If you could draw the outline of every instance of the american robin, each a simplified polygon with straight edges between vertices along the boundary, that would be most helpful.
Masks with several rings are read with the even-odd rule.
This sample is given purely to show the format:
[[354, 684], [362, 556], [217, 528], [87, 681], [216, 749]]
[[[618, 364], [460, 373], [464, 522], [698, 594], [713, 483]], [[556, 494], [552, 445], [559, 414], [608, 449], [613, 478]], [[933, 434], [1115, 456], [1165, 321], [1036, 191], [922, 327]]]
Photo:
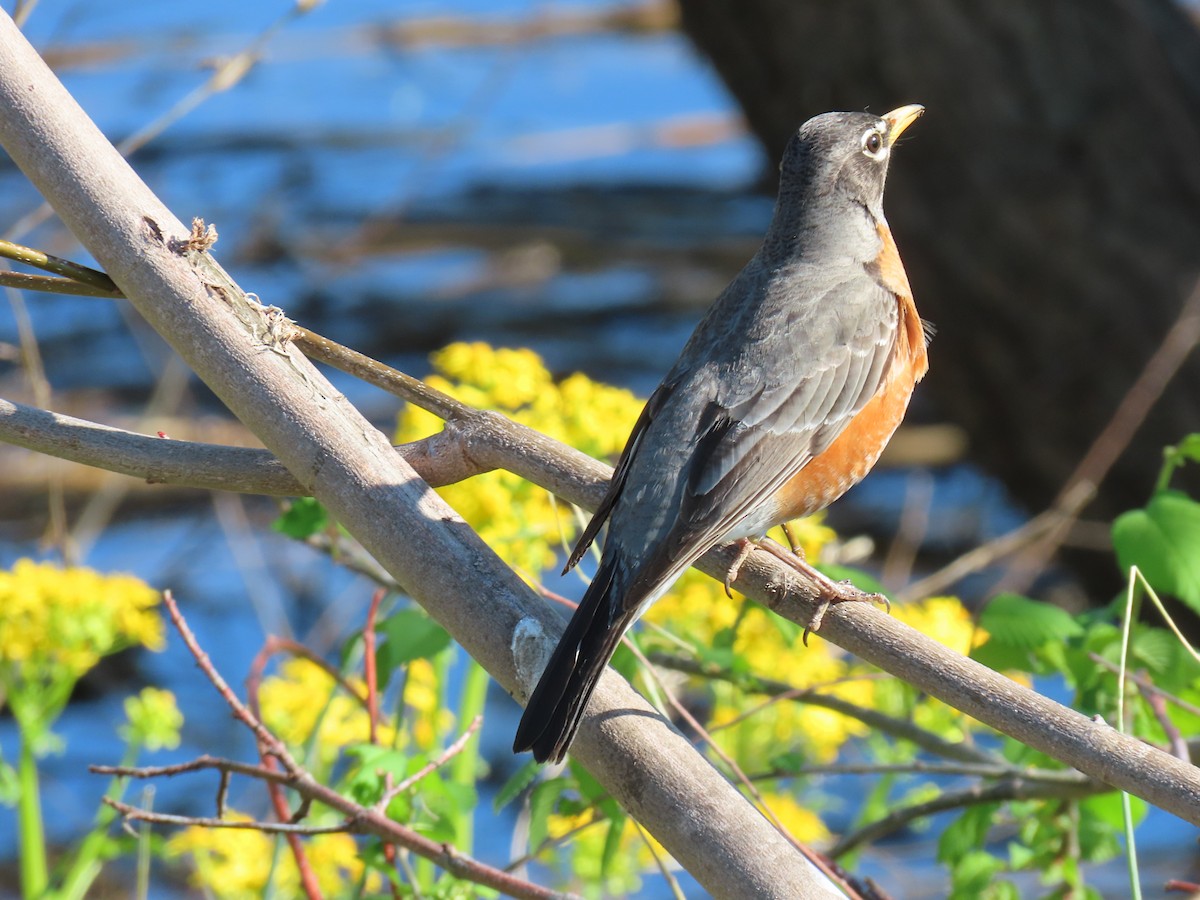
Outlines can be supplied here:
[[823, 509], [866, 475], [901, 422], [916, 382], [927, 372], [926, 333], [881, 205], [889, 159], [896, 140], [924, 109], [909, 104], [880, 117], [865, 113], [831, 112], [808, 120], [790, 140], [781, 163], [779, 195], [763, 246], [706, 313], [669, 373], [650, 397], [619, 460], [607, 492], [565, 567], [575, 566], [607, 520], [608, 533], [598, 569], [533, 692], [516, 733], [513, 752], [531, 749], [537, 761], [563, 759], [598, 679], [626, 630], [699, 556], [722, 542], [742, 542], [739, 562], [769, 528]]

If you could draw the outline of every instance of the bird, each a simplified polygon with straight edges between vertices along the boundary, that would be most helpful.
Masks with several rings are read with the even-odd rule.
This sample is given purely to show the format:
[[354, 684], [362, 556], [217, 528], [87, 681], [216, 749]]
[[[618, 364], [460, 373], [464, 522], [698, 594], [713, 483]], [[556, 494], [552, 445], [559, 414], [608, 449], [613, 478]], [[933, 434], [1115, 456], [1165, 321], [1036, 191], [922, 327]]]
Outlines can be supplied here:
[[608, 529], [598, 567], [532, 693], [515, 734], [514, 753], [531, 750], [537, 762], [563, 761], [596, 684], [625, 632], [699, 557], [718, 544], [737, 543], [740, 552], [726, 579], [727, 590], [743, 560], [769, 528], [822, 510], [868, 474], [903, 418], [915, 386], [926, 373], [929, 329], [917, 313], [909, 283], [882, 207], [889, 160], [898, 138], [925, 110], [913, 103], [879, 116], [864, 112], [829, 112], [810, 119], [791, 137], [782, 157], [777, 202], [761, 247], [705, 313], [677, 360], [646, 403], [619, 458], [606, 493], [567, 561], [564, 574], [577, 564], [607, 522]]

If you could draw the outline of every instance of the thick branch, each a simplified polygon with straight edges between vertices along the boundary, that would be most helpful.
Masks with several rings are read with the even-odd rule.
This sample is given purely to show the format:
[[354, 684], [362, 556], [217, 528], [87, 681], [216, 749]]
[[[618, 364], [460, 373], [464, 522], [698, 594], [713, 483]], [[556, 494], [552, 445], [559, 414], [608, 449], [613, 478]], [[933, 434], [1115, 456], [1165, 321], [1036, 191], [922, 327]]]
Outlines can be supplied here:
[[[5, 13], [0, 13], [0, 142], [144, 318], [282, 463], [380, 562], [512, 695], [526, 696], [561, 628], [561, 622], [392, 449], [385, 438], [284, 338], [282, 314], [247, 297], [128, 166], [61, 85]], [[768, 822], [614, 672], [601, 680], [573, 755], [716, 897], [826, 896], [832, 889]]]
[[[917, 633], [883, 614], [854, 603], [852, 608], [836, 608], [820, 635], [998, 730], [1024, 742], [1108, 784], [1122, 788], [1200, 825], [1200, 771], [1043, 697]], [[612, 472], [606, 465], [497, 414], [446, 408], [455, 417], [440, 434], [421, 443], [424, 452], [468, 461], [464, 468], [480, 471], [498, 467], [512, 471], [581, 507], [594, 509]], [[800, 625], [809, 623], [812, 613], [813, 582], [764, 553], [755, 553], [735, 584], [740, 590]], [[731, 560], [729, 551], [720, 548], [706, 555], [698, 567], [722, 580]]]
[[[150, 483], [275, 496], [304, 496], [307, 492], [271, 451], [176, 440], [140, 434], [0, 399], [0, 441], [66, 460], [142, 479]], [[487, 470], [458, 454], [446, 439], [434, 435], [430, 440], [399, 446], [397, 450], [431, 486], [455, 483]]]

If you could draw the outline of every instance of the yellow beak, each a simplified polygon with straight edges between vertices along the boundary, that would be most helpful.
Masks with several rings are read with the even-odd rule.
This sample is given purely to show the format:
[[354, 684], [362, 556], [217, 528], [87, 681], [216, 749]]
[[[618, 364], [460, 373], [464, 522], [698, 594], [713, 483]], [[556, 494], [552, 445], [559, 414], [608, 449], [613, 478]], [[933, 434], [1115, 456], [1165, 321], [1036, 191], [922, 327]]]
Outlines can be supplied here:
[[888, 125], [888, 145], [893, 144], [912, 123], [924, 113], [924, 107], [919, 104], [910, 104], [898, 108], [886, 114], [882, 117]]

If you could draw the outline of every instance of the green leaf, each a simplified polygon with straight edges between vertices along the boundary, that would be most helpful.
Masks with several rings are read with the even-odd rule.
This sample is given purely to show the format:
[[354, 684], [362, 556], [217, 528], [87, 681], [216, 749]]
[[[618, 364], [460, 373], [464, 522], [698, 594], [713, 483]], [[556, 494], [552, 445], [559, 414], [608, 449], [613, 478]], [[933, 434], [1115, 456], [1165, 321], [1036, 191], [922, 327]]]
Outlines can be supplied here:
[[287, 536], [300, 540], [304, 540], [325, 530], [329, 523], [329, 516], [327, 511], [319, 502], [312, 498], [305, 497], [292, 500], [285, 511], [272, 523], [272, 529]]
[[959, 859], [952, 872], [953, 891], [950, 896], [956, 900], [969, 897], [974, 898], [982, 896], [985, 889], [991, 886], [997, 874], [1003, 870], [1004, 866], [1003, 862], [987, 852], [979, 850], [969, 852]]
[[541, 767], [536, 761], [530, 760], [518, 769], [508, 778], [495, 797], [493, 804], [494, 811], [499, 812], [518, 796], [536, 779]]
[[601, 857], [601, 875], [606, 878], [611, 874], [613, 862], [621, 848], [622, 840], [626, 818], [623, 814], [610, 821], [607, 831]]
[[1175, 662], [1178, 639], [1165, 628], [1140, 627], [1135, 629], [1131, 637], [1131, 650], [1134, 660], [1143, 664], [1155, 674], [1161, 673]]
[[556, 778], [539, 784], [532, 791], [530, 799], [529, 842], [531, 849], [538, 848], [547, 840], [549, 817], [557, 802], [567, 785], [566, 779]]
[[420, 609], [409, 607], [392, 614], [377, 624], [376, 631], [385, 638], [377, 647], [376, 656], [377, 671], [381, 682], [380, 691], [385, 690], [391, 675], [401, 667], [414, 659], [431, 658], [451, 644], [449, 633]]
[[1200, 462], [1200, 432], [1186, 436], [1179, 444], [1164, 448], [1164, 462], [1158, 478], [1156, 490], [1161, 491], [1167, 488], [1175, 470], [1189, 461], [1194, 462]]
[[1112, 538], [1120, 566], [1126, 574], [1132, 565], [1137, 565], [1154, 590], [1176, 596], [1195, 611], [1200, 612], [1200, 505], [1185, 494], [1167, 489], [1156, 494], [1144, 509], [1130, 511], [1118, 517], [1112, 526]]
[[794, 750], [790, 750], [771, 757], [770, 766], [773, 771], [785, 774], [794, 774], [800, 771], [808, 762], [805, 755]]
[[999, 807], [998, 803], [989, 803], [969, 808], [945, 829], [939, 837], [938, 844], [937, 861], [953, 865], [968, 854], [985, 846], [987, 838]]
[[[386, 787], [385, 775], [391, 773], [394, 783], [403, 780], [409, 773], [414, 760], [401, 751], [369, 743], [360, 743], [347, 746], [344, 753], [357, 761], [357, 765], [341, 789], [347, 791], [362, 805], [371, 805], [381, 797]], [[418, 761], [421, 766], [425, 763]]]
[[969, 655], [971, 659], [998, 672], [1011, 671], [1029, 672], [1031, 668], [1031, 658], [1028, 650], [991, 638], [982, 644], [972, 649]]
[[991, 635], [989, 642], [994, 641], [1016, 648], [1032, 650], [1052, 641], [1063, 641], [1083, 634], [1083, 629], [1068, 613], [1053, 605], [1010, 593], [1001, 593], [992, 599], [981, 612], [979, 625]]
[[1193, 462], [1200, 462], [1200, 433], [1194, 433], [1187, 436], [1178, 444], [1173, 447], [1168, 448], [1168, 453]]
[[[1081, 810], [1106, 824], [1116, 832], [1123, 831], [1124, 819], [1120, 792], [1113, 792], [1095, 795], [1079, 801]], [[1131, 795], [1130, 799], [1132, 820], [1136, 826], [1148, 813], [1148, 804], [1141, 798]]]

